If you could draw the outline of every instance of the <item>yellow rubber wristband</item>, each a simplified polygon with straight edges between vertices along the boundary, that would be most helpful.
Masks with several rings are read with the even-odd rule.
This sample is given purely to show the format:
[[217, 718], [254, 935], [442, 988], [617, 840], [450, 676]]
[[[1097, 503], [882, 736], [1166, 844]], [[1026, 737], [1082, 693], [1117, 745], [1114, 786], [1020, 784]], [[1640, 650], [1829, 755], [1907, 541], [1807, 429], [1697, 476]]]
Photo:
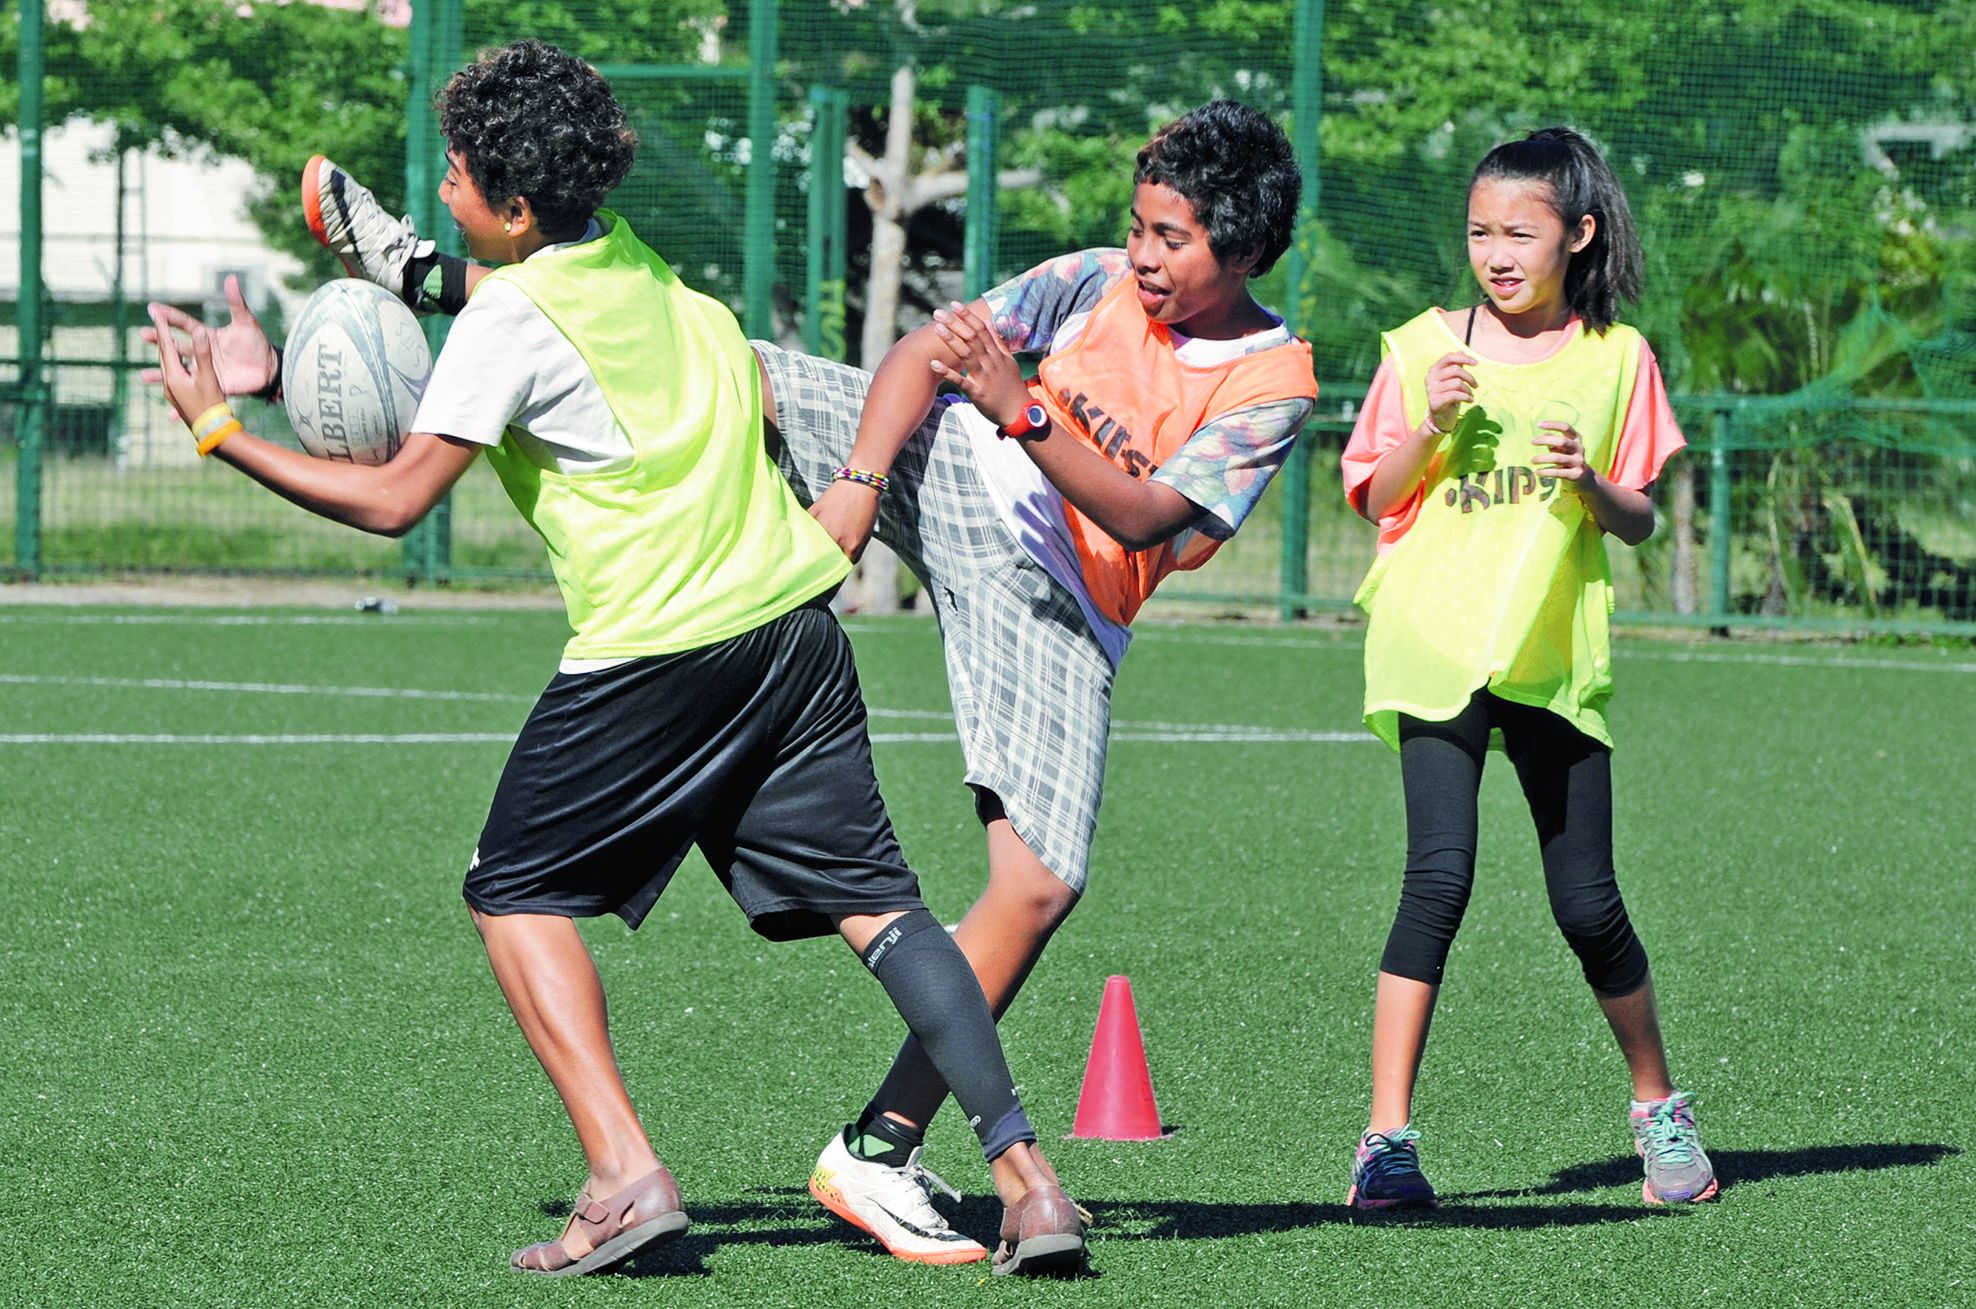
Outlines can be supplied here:
[[198, 454], [202, 457], [208, 456], [234, 434], [245, 430], [237, 419], [230, 418], [216, 430], [200, 441], [197, 447]]
[[196, 436], [203, 436], [217, 427], [215, 420], [229, 418], [233, 415], [229, 405], [226, 401], [221, 401], [205, 411], [187, 425]]

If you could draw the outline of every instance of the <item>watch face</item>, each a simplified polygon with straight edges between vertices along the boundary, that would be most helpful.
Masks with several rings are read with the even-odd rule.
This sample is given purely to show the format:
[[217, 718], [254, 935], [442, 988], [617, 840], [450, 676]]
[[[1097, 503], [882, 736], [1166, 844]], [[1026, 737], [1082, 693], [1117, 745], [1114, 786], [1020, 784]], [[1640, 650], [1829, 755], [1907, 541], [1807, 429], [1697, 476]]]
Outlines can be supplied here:
[[1040, 403], [1033, 402], [1021, 411], [1017, 418], [1006, 425], [996, 429], [998, 436], [1005, 438], [1024, 436], [1031, 432], [1048, 425], [1049, 420], [1047, 412]]

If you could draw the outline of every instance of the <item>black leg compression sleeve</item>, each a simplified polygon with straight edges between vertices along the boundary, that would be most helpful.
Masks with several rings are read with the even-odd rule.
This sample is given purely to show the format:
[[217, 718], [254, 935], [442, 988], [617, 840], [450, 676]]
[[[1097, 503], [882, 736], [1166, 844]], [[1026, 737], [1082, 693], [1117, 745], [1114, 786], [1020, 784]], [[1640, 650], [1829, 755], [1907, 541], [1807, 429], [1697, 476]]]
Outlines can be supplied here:
[[899, 1051], [893, 1064], [867, 1107], [867, 1114], [888, 1112], [899, 1115], [924, 1129], [947, 1098], [948, 1088], [917, 1037], [909, 1036]]
[[991, 1161], [1015, 1144], [1037, 1140], [1017, 1097], [985, 997], [963, 953], [929, 911], [915, 910], [905, 913], [877, 935], [862, 952], [865, 964], [879, 979], [941, 1081], [950, 1088], [980, 1138], [985, 1156]]
[[[924, 1130], [948, 1097], [948, 1087], [916, 1038], [908, 1037], [866, 1109], [867, 1116], [889, 1113], [899, 1115]], [[975, 803], [977, 816], [983, 825], [1007, 817], [1001, 798], [986, 787], [975, 787]]]
[[437, 301], [438, 312], [447, 315], [456, 315], [464, 309], [468, 299], [468, 291], [466, 278], [468, 263], [464, 258], [441, 253], [438, 257], [441, 276], [441, 286]]
[[1477, 797], [1490, 730], [1499, 728], [1537, 825], [1549, 898], [1555, 919], [1594, 990], [1607, 996], [1629, 994], [1646, 979], [1649, 964], [1624, 908], [1612, 866], [1610, 751], [1549, 710], [1503, 701], [1483, 690], [1453, 719], [1442, 722], [1401, 719], [1401, 755], [1408, 828], [1408, 856], [1400, 906], [1380, 965], [1383, 971], [1438, 986], [1472, 887], [1477, 835]]

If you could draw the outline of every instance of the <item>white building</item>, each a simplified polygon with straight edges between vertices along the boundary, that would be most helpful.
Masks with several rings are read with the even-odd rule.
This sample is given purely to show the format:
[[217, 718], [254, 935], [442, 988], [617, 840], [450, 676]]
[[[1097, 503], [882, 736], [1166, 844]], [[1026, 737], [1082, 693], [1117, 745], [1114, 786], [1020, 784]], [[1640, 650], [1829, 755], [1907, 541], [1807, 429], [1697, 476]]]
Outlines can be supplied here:
[[[49, 309], [55, 406], [48, 429], [51, 449], [112, 455], [126, 468], [181, 464], [196, 459], [190, 441], [151, 388], [138, 384], [133, 371], [122, 389], [115, 385], [113, 311], [117, 281], [118, 173], [110, 126], [76, 120], [43, 133], [42, 272]], [[213, 324], [226, 321], [221, 279], [233, 272], [257, 315], [279, 303], [285, 320], [306, 296], [287, 288], [302, 267], [294, 258], [269, 247], [246, 214], [247, 195], [265, 184], [245, 162], [201, 152], [175, 159], [154, 150], [128, 152], [124, 161], [122, 283], [129, 327], [125, 355], [136, 361], [149, 349], [137, 337], [151, 299], [198, 310]], [[17, 137], [9, 133], [0, 162], [0, 360], [18, 359], [16, 306], [19, 297], [21, 160]]]

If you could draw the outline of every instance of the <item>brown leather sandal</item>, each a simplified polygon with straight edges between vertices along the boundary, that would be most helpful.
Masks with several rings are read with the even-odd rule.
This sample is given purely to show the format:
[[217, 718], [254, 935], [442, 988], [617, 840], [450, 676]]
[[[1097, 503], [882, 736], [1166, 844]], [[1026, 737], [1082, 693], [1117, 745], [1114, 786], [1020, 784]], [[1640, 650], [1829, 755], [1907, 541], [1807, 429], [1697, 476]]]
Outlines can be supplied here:
[[1079, 1211], [1060, 1186], [1045, 1183], [1031, 1188], [1017, 1203], [1005, 1209], [992, 1271], [995, 1275], [1072, 1276], [1085, 1271], [1087, 1251], [1084, 1222]]
[[[1047, 1181], [1060, 1187], [1061, 1183], [1053, 1167], [1040, 1149], [1036, 1147], [1035, 1152], [1036, 1161], [1042, 1170]], [[1073, 1200], [1072, 1205], [1086, 1231], [1095, 1226], [1095, 1218], [1092, 1212], [1082, 1204]]]
[[[616, 1266], [647, 1246], [673, 1239], [686, 1231], [691, 1221], [682, 1208], [675, 1181], [663, 1166], [604, 1200], [594, 1202], [586, 1192], [580, 1194], [562, 1235], [557, 1240], [535, 1244], [514, 1252], [510, 1263], [514, 1270], [543, 1276], [560, 1277], [598, 1273]], [[585, 1253], [573, 1253], [568, 1243], [575, 1237], [587, 1246]]]

